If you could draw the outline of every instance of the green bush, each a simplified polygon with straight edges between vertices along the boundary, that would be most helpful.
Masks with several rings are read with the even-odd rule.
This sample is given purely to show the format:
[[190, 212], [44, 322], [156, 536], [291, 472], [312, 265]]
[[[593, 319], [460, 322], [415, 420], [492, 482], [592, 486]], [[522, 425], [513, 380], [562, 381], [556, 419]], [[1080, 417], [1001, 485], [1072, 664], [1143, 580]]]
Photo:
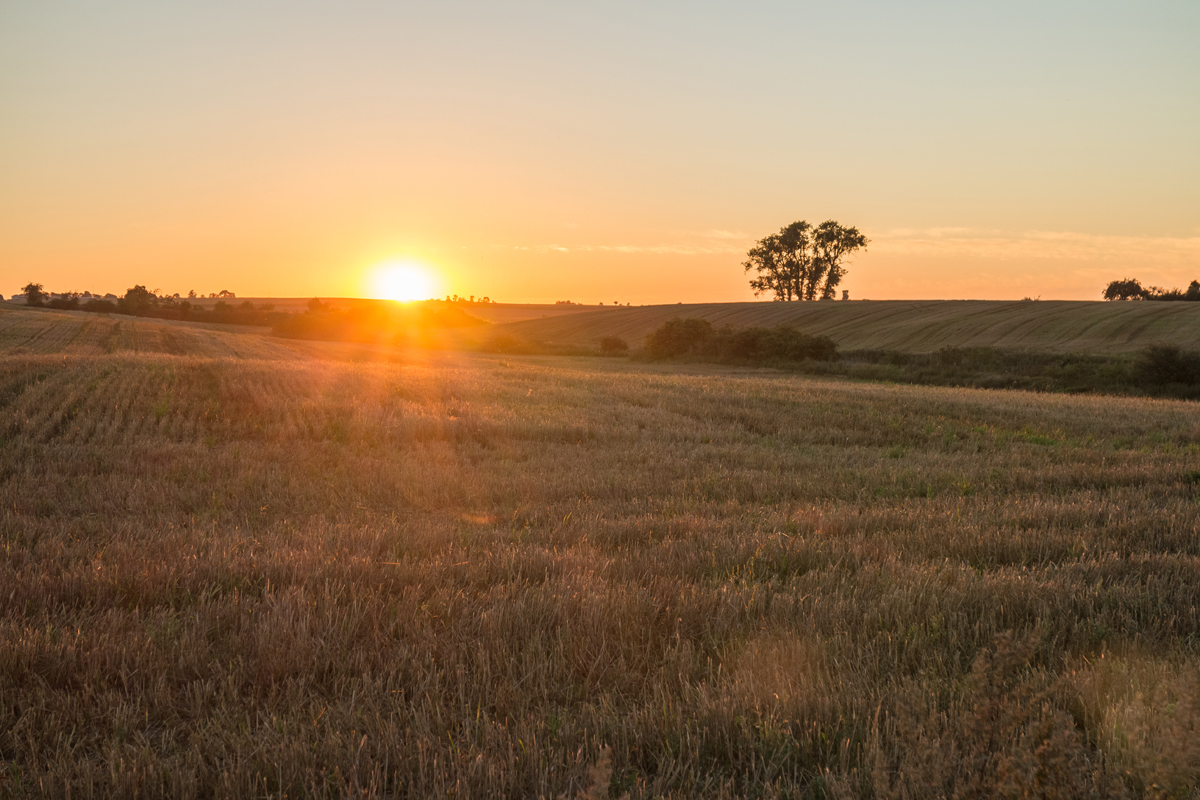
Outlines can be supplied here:
[[753, 327], [737, 329], [727, 326], [715, 331], [707, 320], [677, 318], [668, 321], [646, 339], [646, 351], [652, 358], [668, 358], [685, 356], [730, 363], [762, 363], [816, 361], [831, 361], [837, 358], [836, 345], [829, 337], [808, 335], [788, 326], [765, 328]]
[[1175, 345], [1153, 345], [1144, 349], [1139, 356], [1134, 368], [1135, 376], [1139, 382], [1155, 386], [1174, 384], [1189, 386], [1200, 384], [1200, 353], [1185, 351]]
[[676, 318], [669, 320], [646, 338], [646, 350], [653, 358], [669, 358], [692, 354], [701, 354], [705, 343], [713, 334], [712, 325], [706, 320], [694, 318]]

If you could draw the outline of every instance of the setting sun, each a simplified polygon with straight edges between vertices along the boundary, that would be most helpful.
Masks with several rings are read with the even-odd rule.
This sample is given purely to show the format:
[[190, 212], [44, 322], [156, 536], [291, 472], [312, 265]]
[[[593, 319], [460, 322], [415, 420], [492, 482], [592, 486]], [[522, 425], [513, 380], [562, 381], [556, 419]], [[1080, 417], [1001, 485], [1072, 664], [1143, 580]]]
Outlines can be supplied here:
[[428, 268], [421, 264], [407, 262], [389, 262], [376, 267], [371, 278], [372, 293], [374, 297], [399, 301], [425, 300], [436, 296], [438, 287]]

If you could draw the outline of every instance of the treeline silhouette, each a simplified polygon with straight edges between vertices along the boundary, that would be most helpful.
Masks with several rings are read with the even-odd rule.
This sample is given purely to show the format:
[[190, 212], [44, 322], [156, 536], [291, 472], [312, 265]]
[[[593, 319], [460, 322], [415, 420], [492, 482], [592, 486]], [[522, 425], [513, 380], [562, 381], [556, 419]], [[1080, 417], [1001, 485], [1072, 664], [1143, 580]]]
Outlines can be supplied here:
[[333, 309], [315, 297], [309, 303], [306, 313], [285, 315], [274, 324], [273, 333], [288, 338], [387, 344], [409, 343], [413, 337], [435, 329], [458, 328], [487, 324], [482, 320], [468, 314], [460, 308], [449, 304], [440, 308], [433, 304], [399, 305], [390, 301], [369, 301], [348, 309]]
[[1108, 284], [1103, 295], [1106, 301], [1121, 300], [1180, 301], [1200, 301], [1200, 281], [1193, 280], [1185, 291], [1175, 288], [1169, 290], [1154, 286], [1143, 287], [1137, 279], [1124, 279], [1118, 281], [1114, 280]]
[[[114, 300], [96, 296], [86, 297], [76, 292], [48, 293], [41, 284], [32, 283], [23, 288], [27, 306], [110, 314], [114, 313], [126, 315], [161, 319], [246, 325], [268, 326], [276, 323], [288, 314], [276, 310], [273, 304], [266, 303], [256, 306], [248, 300], [236, 305], [221, 299], [210, 308], [193, 303], [191, 298], [163, 295], [139, 285], [129, 288], [124, 295]], [[232, 298], [236, 296], [231, 292], [223, 291], [219, 296]]]

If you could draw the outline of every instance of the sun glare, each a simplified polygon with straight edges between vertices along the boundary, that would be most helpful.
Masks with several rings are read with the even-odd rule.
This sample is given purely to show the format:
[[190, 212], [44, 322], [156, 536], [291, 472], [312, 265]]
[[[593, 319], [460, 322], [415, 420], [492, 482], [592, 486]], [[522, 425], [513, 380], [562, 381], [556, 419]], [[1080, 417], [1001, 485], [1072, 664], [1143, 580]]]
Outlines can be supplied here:
[[404, 301], [424, 300], [436, 297], [438, 286], [426, 266], [410, 262], [389, 262], [375, 268], [372, 279], [372, 292], [376, 298]]

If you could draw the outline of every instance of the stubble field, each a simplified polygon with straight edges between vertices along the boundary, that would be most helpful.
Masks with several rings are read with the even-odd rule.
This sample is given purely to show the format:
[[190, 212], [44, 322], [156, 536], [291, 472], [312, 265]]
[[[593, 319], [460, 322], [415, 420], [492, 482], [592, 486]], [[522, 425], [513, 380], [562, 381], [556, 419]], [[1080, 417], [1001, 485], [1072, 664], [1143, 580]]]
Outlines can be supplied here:
[[764, 796], [769, 797], [1192, 796], [1200, 774], [1200, 419], [1194, 403], [847, 383], [752, 371], [628, 365], [593, 359], [367, 351], [123, 320], [109, 346], [75, 352], [81, 336], [50, 325], [32, 347], [12, 326], [79, 317], [7, 311], [0, 318], [0, 527], [0, 795], [98, 797]]

